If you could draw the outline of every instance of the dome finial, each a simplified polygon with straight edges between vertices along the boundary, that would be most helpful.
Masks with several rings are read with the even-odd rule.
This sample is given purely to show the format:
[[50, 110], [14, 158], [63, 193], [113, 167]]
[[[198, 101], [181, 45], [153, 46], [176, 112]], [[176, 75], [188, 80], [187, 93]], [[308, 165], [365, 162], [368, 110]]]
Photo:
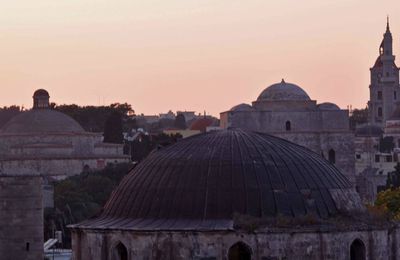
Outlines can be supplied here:
[[281, 83], [285, 83], [284, 77], [283, 79], [282, 77]]

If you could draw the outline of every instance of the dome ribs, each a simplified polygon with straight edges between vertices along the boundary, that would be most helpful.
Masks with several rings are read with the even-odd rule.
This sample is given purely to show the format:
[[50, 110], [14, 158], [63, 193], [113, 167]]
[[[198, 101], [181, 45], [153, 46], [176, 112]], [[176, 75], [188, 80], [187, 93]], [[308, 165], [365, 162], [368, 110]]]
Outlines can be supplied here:
[[[331, 164], [317, 154], [305, 148], [282, 139], [265, 134], [250, 132], [238, 129], [231, 129], [202, 134], [182, 140], [175, 144], [153, 153], [136, 167], [123, 179], [106, 204], [99, 218], [83, 222], [85, 226], [95, 225], [100, 228], [126, 228], [134, 230], [191, 230], [195, 229], [208, 230], [234, 229], [234, 213], [260, 218], [267, 217], [277, 218], [283, 216], [296, 218], [310, 214], [320, 218], [327, 218], [339, 213], [335, 203], [346, 203], [348, 196], [355, 195], [349, 181]], [[350, 203], [349, 207], [357, 208]], [[332, 195], [333, 190], [338, 191]]]

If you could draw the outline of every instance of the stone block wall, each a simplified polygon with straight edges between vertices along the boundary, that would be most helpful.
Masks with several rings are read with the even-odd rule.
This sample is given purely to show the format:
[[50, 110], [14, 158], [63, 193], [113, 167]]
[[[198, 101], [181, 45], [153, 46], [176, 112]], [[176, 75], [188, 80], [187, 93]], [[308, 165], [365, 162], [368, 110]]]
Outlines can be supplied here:
[[122, 243], [127, 249], [129, 259], [141, 260], [164, 259], [184, 260], [189, 259], [207, 259], [226, 260], [231, 246], [239, 242], [245, 243], [251, 250], [253, 259], [318, 260], [322, 259], [331, 260], [350, 260], [350, 246], [357, 239], [363, 243], [367, 260], [382, 259], [380, 260], [398, 259], [399, 238], [398, 230], [381, 230], [317, 232], [303, 231], [272, 233], [265, 232], [257, 233], [247, 233], [228, 231], [188, 232], [168, 232], [164, 231], [150, 232], [118, 231], [93, 231], [87, 230], [81, 231], [73, 230], [73, 260], [95, 259], [110, 260], [117, 244]]
[[20, 260], [43, 259], [43, 221], [42, 198], [42, 179], [38, 176], [6, 177], [2, 176], [0, 179], [0, 259]]

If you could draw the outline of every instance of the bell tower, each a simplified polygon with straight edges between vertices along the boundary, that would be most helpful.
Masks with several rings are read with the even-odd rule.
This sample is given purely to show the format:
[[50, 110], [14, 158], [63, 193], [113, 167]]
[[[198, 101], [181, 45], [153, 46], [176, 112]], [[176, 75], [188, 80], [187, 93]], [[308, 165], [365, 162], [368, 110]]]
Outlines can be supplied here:
[[400, 100], [399, 73], [399, 69], [395, 63], [395, 57], [393, 54], [393, 42], [392, 35], [390, 31], [389, 18], [387, 20], [386, 30], [383, 36], [383, 39], [379, 47], [379, 55], [374, 65], [370, 70], [371, 75], [370, 91], [370, 101], [368, 102], [370, 122], [383, 127], [385, 123], [390, 117], [396, 107], [396, 105]]

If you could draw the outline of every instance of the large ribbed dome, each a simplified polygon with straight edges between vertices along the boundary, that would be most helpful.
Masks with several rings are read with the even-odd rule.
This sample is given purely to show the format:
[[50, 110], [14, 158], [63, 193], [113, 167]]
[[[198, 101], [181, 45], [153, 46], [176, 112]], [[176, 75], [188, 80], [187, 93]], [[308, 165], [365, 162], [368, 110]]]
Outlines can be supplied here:
[[202, 134], [188, 138], [151, 154], [124, 178], [107, 203], [100, 217], [81, 223], [81, 227], [91, 227], [139, 229], [172, 229], [193, 227], [194, 223], [221, 223], [231, 221], [235, 213], [257, 217], [268, 217], [285, 216], [296, 217], [311, 214], [324, 218], [336, 215], [343, 207], [351, 211], [362, 207], [358, 196], [347, 179], [334, 166], [312, 151], [279, 138], [265, 134], [235, 130], [224, 130]]
[[282, 82], [274, 84], [268, 87], [261, 93], [257, 99], [259, 101], [264, 101], [262, 100], [271, 101], [305, 101], [310, 100], [310, 98], [306, 92], [300, 87], [294, 84], [285, 82], [282, 78]]
[[68, 116], [60, 112], [50, 109], [32, 109], [32, 110], [20, 113], [20, 114], [12, 118], [9, 122], [4, 125], [0, 131], [0, 133], [5, 134], [13, 134], [36, 133], [56, 133], [79, 132], [84, 132], [84, 130], [75, 120]]

